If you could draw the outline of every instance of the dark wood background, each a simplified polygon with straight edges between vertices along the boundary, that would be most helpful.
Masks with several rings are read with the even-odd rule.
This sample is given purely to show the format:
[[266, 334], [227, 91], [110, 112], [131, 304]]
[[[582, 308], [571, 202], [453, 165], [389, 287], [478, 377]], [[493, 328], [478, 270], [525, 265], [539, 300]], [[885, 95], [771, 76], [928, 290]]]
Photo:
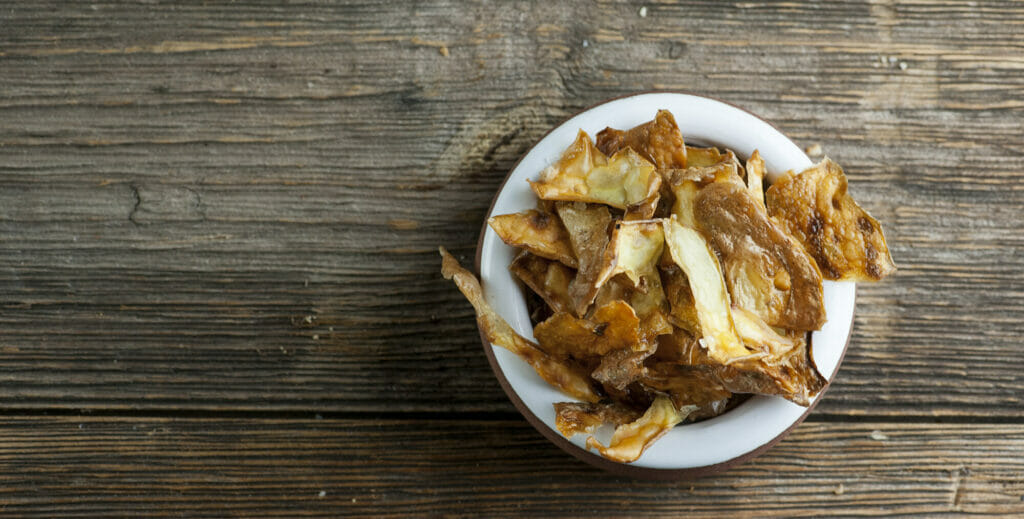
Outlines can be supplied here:
[[[193, 3], [11, 2], [0, 6], [0, 505], [3, 515], [434, 516], [648, 516], [954, 514], [1024, 515], [1024, 35], [1024, 4], [1017, 2], [621, 3], [593, 2], [293, 2], [246, 0], [219, 6]], [[831, 390], [806, 423], [766, 455], [723, 474], [691, 482], [657, 483], [626, 480], [591, 469], [549, 444], [519, 416], [500, 389], [483, 356], [470, 306], [439, 274], [438, 244], [469, 260], [489, 201], [513, 162], [550, 128], [587, 106], [613, 96], [647, 89], [683, 89], [721, 98], [763, 115], [802, 146], [818, 145], [846, 168], [854, 195], [883, 223], [900, 272], [881, 285], [861, 285], [851, 349]]]

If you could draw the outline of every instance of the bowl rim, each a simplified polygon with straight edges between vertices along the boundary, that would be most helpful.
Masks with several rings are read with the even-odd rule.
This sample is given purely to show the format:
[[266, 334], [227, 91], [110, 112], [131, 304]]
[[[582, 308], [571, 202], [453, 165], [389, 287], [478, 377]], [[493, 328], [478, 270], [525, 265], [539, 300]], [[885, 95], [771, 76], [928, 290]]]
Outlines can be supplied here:
[[[856, 291], [854, 287], [849, 330], [834, 370], [818, 394], [804, 411], [791, 425], [764, 444], [736, 457], [717, 463], [703, 466], [673, 469], [642, 467], [610, 460], [575, 445], [535, 415], [521, 399], [506, 377], [497, 360], [492, 344], [478, 325], [478, 331], [487, 360], [503, 391], [519, 412], [539, 433], [561, 449], [581, 461], [617, 475], [638, 479], [667, 481], [693, 479], [716, 474], [755, 458], [774, 446], [805, 420], [825, 394], [838, 373], [846, 354], [853, 332], [853, 324], [856, 313]], [[496, 190], [485, 214], [489, 216], [512, 174], [527, 155], [550, 134], [568, 121], [597, 107], [623, 99], [651, 94], [679, 94], [703, 98], [721, 103], [746, 113], [764, 122], [787, 140], [793, 142], [787, 135], [771, 122], [748, 110], [728, 101], [687, 90], [677, 89], [654, 89], [633, 92], [605, 99], [573, 113], [554, 125], [523, 152], [509, 170]], [[484, 238], [489, 226], [486, 217], [478, 236], [474, 261], [474, 269], [479, 278]], [[808, 347], [813, 348], [810, 339]]]

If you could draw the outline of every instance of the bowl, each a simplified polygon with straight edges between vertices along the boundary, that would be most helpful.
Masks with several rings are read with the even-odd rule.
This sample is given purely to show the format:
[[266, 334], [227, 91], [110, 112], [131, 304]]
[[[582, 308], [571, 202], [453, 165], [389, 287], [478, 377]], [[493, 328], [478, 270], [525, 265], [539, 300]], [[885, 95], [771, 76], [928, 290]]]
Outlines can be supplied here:
[[[754, 396], [728, 412], [708, 420], [677, 426], [646, 450], [639, 459], [629, 464], [613, 462], [585, 449], [585, 434], [567, 440], [556, 430], [553, 403], [573, 400], [542, 380], [529, 365], [512, 353], [484, 341], [484, 351], [501, 386], [522, 415], [543, 435], [570, 454], [590, 464], [622, 475], [650, 479], [682, 479], [711, 474], [755, 457], [776, 443], [805, 418], [825, 393], [827, 384], [806, 409], [780, 397]], [[769, 182], [790, 169], [799, 171], [813, 164], [801, 149], [771, 124], [748, 111], [719, 100], [683, 92], [653, 92], [625, 96], [602, 102], [577, 114], [550, 131], [525, 154], [509, 173], [494, 199], [487, 217], [533, 209], [538, 201], [527, 182], [559, 158], [581, 128], [592, 137], [607, 126], [624, 130], [651, 120], [660, 108], [672, 111], [686, 142], [730, 148], [743, 158], [757, 149], [765, 160]], [[520, 334], [532, 340], [533, 336], [523, 288], [508, 270], [516, 251], [502, 242], [485, 221], [477, 248], [476, 264], [488, 303]], [[827, 321], [821, 330], [811, 334], [811, 355], [821, 374], [831, 383], [845, 352], [852, 328], [855, 296], [855, 283], [825, 281], [823, 289]]]

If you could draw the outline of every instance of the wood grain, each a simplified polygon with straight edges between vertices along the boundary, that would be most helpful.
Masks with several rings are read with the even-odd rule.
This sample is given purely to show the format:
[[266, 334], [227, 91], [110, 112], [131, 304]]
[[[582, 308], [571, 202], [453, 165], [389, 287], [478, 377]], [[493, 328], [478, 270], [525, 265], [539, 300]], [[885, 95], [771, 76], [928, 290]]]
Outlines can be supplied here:
[[855, 196], [883, 222], [900, 272], [885, 284], [861, 287], [855, 334], [845, 364], [820, 412], [839, 415], [1023, 417], [1024, 361], [1019, 353], [1024, 297], [1022, 150], [1024, 95], [1020, 4], [984, 1], [968, 7], [940, 3], [650, 4], [643, 19], [636, 6], [613, 3], [400, 4], [372, 1], [331, 6], [311, 3], [284, 8], [252, 0], [229, 6], [29, 3], [4, 7], [0, 35], [0, 325], [0, 406], [9, 408], [198, 409], [461, 412], [511, 410], [482, 358], [468, 305], [438, 275], [437, 244], [468, 257], [490, 198], [514, 161], [547, 130], [573, 112], [610, 96], [651, 88], [692, 90], [732, 101], [768, 118], [802, 145], [818, 144], [847, 169]]
[[1023, 514], [1024, 434], [1017, 425], [920, 425], [808, 423], [761, 458], [715, 477], [689, 482], [646, 482], [618, 479], [585, 465], [557, 449], [521, 421], [439, 420], [272, 420], [66, 417], [13, 417], [0, 421], [0, 461], [6, 469], [0, 499], [4, 515], [179, 516], [183, 515], [360, 517], [441, 516], [450, 517], [593, 516], [782, 517], [829, 515], [938, 514], [989, 514], [1009, 516]]

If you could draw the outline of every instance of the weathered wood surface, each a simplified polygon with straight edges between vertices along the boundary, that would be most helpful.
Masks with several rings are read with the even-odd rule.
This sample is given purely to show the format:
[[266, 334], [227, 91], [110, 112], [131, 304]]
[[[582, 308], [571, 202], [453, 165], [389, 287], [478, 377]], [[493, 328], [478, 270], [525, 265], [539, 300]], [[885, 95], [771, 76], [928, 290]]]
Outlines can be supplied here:
[[[0, 406], [23, 415], [0, 432], [28, 431], [36, 413], [99, 412], [112, 430], [149, 415], [328, 416], [367, 429], [381, 412], [394, 419], [493, 436], [474, 451], [524, 473], [517, 484], [499, 480], [500, 471], [476, 474], [469, 458], [447, 458], [448, 470], [481, 477], [473, 483], [451, 478], [443, 497], [416, 493], [436, 472], [324, 469], [324, 476], [345, 484], [400, 479], [393, 500], [440, 513], [459, 511], [453, 503], [471, 503], [493, 513], [514, 513], [516, 500], [563, 486], [566, 469], [603, 489], [576, 500], [564, 494], [558, 510], [593, 516], [608, 483], [531, 434], [501, 392], [484, 360], [469, 306], [438, 274], [438, 244], [470, 259], [491, 196], [515, 160], [550, 128], [584, 107], [612, 96], [648, 89], [683, 89], [722, 98], [761, 114], [803, 146], [817, 144], [847, 169], [854, 194], [883, 224], [900, 271], [880, 286], [860, 286], [854, 336], [838, 378], [814, 416], [829, 423], [806, 426], [771, 459], [790, 470], [778, 495], [770, 472], [741, 467], [717, 482], [751, 490], [733, 510], [759, 511], [757, 495], [785, 501], [781, 514], [813, 513], [816, 491], [856, 509], [938, 513], [950, 504], [915, 476], [960, 469], [962, 459], [999, 453], [1006, 482], [1022, 476], [1020, 444], [998, 440], [1024, 422], [1024, 318], [1024, 36], [1024, 4], [1009, 2], [658, 3], [649, 5], [581, 2], [459, 3], [353, 2], [335, 5], [246, 1], [223, 5], [27, 2], [0, 6]], [[830, 435], [867, 426], [911, 429], [906, 451], [938, 445], [923, 458], [885, 460], [886, 450], [857, 449]], [[862, 459], [878, 459], [889, 473], [854, 495], [832, 496], [782, 454], [847, 478], [864, 478]], [[656, 514], [696, 509], [715, 515], [712, 501], [685, 497], [676, 486], [625, 483]], [[103, 471], [102, 429], [84, 429], [76, 470], [49, 473], [53, 486]], [[339, 459], [385, 452], [367, 439], [361, 450], [345, 449], [325, 438], [321, 454]], [[515, 431], [508, 445], [471, 419], [482, 411]], [[260, 456], [197, 461], [236, 474]], [[212, 499], [219, 482], [198, 477], [180, 488]], [[228, 436], [245, 427], [216, 420], [188, 425]], [[169, 464], [188, 441], [153, 443]], [[237, 481], [237, 495], [270, 492], [259, 480]], [[956, 451], [962, 430], [983, 436], [975, 450]], [[428, 459], [441, 449], [416, 442], [412, 459]], [[22, 466], [1, 469], [13, 481], [33, 481]], [[298, 425], [275, 430], [271, 420], [257, 429], [285, 439]], [[546, 460], [527, 469], [521, 446]], [[250, 507], [251, 498], [223, 498], [222, 506]], [[313, 500], [295, 510], [331, 513]], [[828, 465], [827, 452], [858, 463]], [[83, 487], [114, 496], [125, 488]], [[67, 498], [50, 511], [75, 509]], [[617, 507], [634, 499], [619, 491]], [[471, 483], [488, 494], [473, 498]], [[201, 506], [185, 498], [173, 506]]]
[[167, 516], [196, 515], [360, 517], [596, 517], [763, 517], [768, 516], [922, 514], [1023, 514], [1024, 433], [1017, 425], [895, 425], [888, 423], [807, 423], [767, 454], [725, 474], [695, 481], [647, 482], [611, 477], [567, 456], [519, 420], [275, 420], [59, 417], [24, 417], [0, 421], [0, 461], [10, 472], [3, 477], [0, 504], [5, 515], [34, 514]]

